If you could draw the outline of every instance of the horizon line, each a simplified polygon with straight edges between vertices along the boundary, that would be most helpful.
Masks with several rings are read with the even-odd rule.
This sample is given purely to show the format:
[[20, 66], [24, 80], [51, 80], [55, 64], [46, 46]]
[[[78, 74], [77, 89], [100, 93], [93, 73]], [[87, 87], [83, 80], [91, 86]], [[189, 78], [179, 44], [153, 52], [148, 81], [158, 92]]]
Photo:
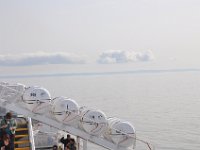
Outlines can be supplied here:
[[200, 72], [200, 69], [191, 68], [188, 68], [184, 69], [157, 69], [147, 70], [143, 69], [139, 70], [134, 70], [120, 71], [96, 72], [88, 72], [66, 73], [54, 73], [34, 74], [30, 74], [8, 75], [0, 75], [1, 80], [2, 79], [7, 78], [29, 78], [46, 77], [60, 77], [67, 76], [65, 77], [82, 76], [99, 76], [114, 75], [131, 74], [147, 74], [156, 73], [154, 74], [161, 73], [171, 73], [188, 72]]

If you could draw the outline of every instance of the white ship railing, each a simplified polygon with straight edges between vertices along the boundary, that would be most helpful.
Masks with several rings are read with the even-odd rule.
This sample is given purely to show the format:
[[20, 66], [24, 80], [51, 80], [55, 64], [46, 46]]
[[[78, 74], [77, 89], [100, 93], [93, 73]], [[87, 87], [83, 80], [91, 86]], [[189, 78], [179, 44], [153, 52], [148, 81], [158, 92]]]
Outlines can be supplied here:
[[30, 117], [27, 117], [28, 125], [28, 127], [29, 137], [31, 150], [35, 150], [35, 146], [34, 137], [32, 123], [32, 121]]

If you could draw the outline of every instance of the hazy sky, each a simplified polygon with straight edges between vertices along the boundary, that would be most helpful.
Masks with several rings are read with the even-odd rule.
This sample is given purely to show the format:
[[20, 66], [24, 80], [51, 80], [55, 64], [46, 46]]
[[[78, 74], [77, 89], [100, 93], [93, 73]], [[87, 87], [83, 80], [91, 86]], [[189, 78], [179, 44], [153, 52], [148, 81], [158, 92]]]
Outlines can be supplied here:
[[159, 64], [165, 64], [171, 61], [177, 62], [180, 64], [188, 66], [200, 66], [200, 61], [199, 57], [200, 53], [200, 0], [0, 0], [0, 54], [14, 54], [34, 52], [38, 51], [51, 52], [59, 51], [60, 52], [71, 52], [82, 55], [86, 54], [92, 57], [100, 55], [103, 51], [110, 50], [129, 50], [140, 51], [151, 50], [155, 56], [155, 61]]

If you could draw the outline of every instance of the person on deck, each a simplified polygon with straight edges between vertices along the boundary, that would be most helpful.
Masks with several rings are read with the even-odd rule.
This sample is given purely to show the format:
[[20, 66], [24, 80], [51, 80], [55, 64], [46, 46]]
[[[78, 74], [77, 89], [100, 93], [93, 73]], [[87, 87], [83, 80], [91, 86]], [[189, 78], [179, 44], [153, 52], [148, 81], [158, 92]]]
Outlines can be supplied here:
[[66, 149], [67, 145], [70, 141], [71, 137], [70, 134], [67, 134], [67, 138], [65, 140], [63, 136], [60, 140], [60, 141], [63, 145], [64, 143], [64, 150]]
[[71, 138], [69, 143], [67, 145], [67, 149], [65, 150], [76, 150], [76, 143], [74, 139], [72, 138]]
[[5, 133], [2, 137], [2, 138], [0, 142], [0, 150], [11, 150], [10, 146], [9, 142], [10, 144], [10, 139], [8, 135], [6, 134]]
[[10, 145], [9, 143], [10, 147], [10, 150], [14, 150], [14, 144], [15, 132], [17, 124], [16, 125], [16, 121], [13, 117], [12, 119], [12, 113], [10, 112], [8, 112], [4, 118], [2, 120], [0, 124], [1, 129], [4, 135], [5, 134], [9, 135], [10, 141]]

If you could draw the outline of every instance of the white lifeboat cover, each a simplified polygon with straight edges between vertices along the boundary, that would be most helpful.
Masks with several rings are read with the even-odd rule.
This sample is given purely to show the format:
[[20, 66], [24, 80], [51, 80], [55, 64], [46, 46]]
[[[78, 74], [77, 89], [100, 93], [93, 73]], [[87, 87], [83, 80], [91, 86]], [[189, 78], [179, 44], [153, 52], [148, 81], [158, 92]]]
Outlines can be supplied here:
[[135, 130], [131, 123], [127, 122], [128, 121], [123, 121], [117, 118], [109, 118], [108, 121], [109, 126], [107, 130], [104, 134], [104, 137], [110, 141], [123, 147], [128, 147], [133, 146], [135, 145], [136, 137]]
[[35, 113], [42, 114], [46, 112], [47, 111], [48, 111], [50, 105], [51, 99], [51, 97], [49, 91], [44, 88], [35, 86], [31, 86], [31, 87], [26, 88], [24, 93], [23, 96], [23, 102], [25, 102], [26, 107], [30, 110]]
[[63, 97], [58, 97], [53, 100], [52, 111], [56, 119], [61, 122], [68, 124], [71, 124], [76, 122], [76, 124], [78, 124], [78, 120], [76, 119], [78, 119], [79, 111], [79, 107], [75, 100]]
[[99, 135], [103, 133], [106, 129], [108, 124], [106, 116], [102, 111], [98, 110], [84, 109], [86, 110], [81, 110], [81, 114], [80, 127], [86, 131], [88, 133], [92, 135]]

